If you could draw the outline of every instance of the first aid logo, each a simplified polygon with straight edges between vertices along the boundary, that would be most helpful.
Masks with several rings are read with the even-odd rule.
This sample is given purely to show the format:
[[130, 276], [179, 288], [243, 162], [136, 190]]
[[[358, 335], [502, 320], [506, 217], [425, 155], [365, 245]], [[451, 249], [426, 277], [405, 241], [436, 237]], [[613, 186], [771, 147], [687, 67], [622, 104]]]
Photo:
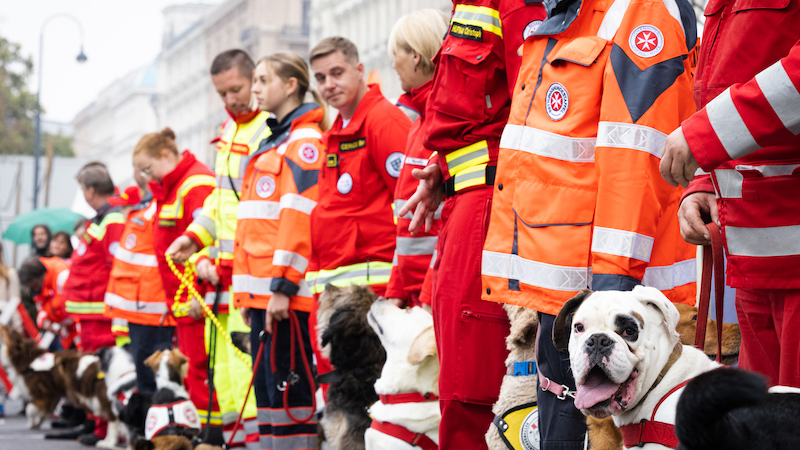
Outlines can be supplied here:
[[557, 121], [561, 120], [566, 115], [569, 105], [569, 96], [565, 87], [559, 83], [553, 83], [549, 88], [546, 94], [546, 113], [552, 120]]
[[137, 241], [137, 236], [134, 234], [130, 234], [126, 237], [125, 242], [125, 248], [129, 250], [133, 249], [136, 245]]
[[298, 153], [301, 160], [308, 164], [312, 164], [317, 162], [319, 158], [319, 151], [314, 145], [310, 144], [303, 144], [300, 148]]
[[394, 152], [387, 157], [385, 164], [385, 168], [389, 175], [397, 179], [403, 166], [404, 156], [401, 152]]
[[257, 195], [261, 198], [268, 198], [274, 194], [276, 186], [273, 178], [269, 176], [263, 176], [256, 182], [256, 191]]
[[664, 49], [664, 38], [662, 32], [656, 27], [652, 25], [640, 25], [633, 30], [629, 36], [629, 48], [638, 56], [644, 58], [650, 58], [659, 54]]
[[337, 188], [338, 192], [344, 195], [350, 193], [354, 185], [352, 176], [348, 173], [344, 173], [337, 181]]

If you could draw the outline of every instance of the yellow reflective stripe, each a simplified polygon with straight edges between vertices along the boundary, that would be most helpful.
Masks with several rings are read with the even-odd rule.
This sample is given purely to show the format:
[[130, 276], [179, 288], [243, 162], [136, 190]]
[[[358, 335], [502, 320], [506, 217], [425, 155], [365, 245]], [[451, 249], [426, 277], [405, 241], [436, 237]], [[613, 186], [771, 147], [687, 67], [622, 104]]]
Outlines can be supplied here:
[[456, 22], [467, 25], [480, 26], [483, 30], [497, 34], [501, 38], [503, 37], [502, 30], [502, 23], [498, 11], [489, 7], [466, 5], [457, 5], [451, 22]]
[[455, 175], [454, 180], [454, 187], [456, 192], [469, 187], [481, 185], [486, 185], [486, 170], [487, 164], [482, 164], [477, 166], [468, 168]]
[[488, 163], [489, 159], [488, 145], [485, 140], [470, 145], [450, 153], [445, 158], [448, 165], [449, 175], [454, 176], [458, 173], [468, 168], [482, 164]]
[[102, 240], [105, 235], [107, 226], [110, 224], [116, 224], [114, 223], [124, 224], [124, 219], [121, 213], [117, 212], [112, 212], [114, 213], [110, 213], [104, 217], [100, 224], [92, 223], [87, 229], [86, 233], [92, 237], [98, 240]]
[[67, 313], [80, 314], [103, 314], [105, 309], [105, 302], [84, 302], [66, 301], [65, 304]]
[[180, 187], [174, 203], [167, 204], [163, 205], [159, 217], [163, 219], [171, 219], [182, 218], [184, 212], [182, 207], [183, 199], [188, 193], [192, 189], [199, 186], [208, 186], [214, 188], [215, 186], [215, 180], [211, 175], [197, 174], [187, 178]]
[[[223, 425], [222, 417], [219, 412], [214, 412], [212, 411], [210, 419], [210, 423], [213, 425]], [[206, 424], [208, 416], [208, 410], [202, 410], [198, 408], [197, 410], [200, 417], [201, 424]]]
[[344, 287], [350, 285], [372, 285], [388, 283], [391, 274], [392, 266], [392, 262], [382, 262], [361, 263], [347, 266], [343, 266], [332, 270], [323, 270], [316, 272], [306, 272], [306, 283], [311, 289], [312, 293], [319, 293], [323, 292], [327, 284], [331, 284], [335, 286]]
[[207, 247], [214, 243], [214, 237], [201, 225], [196, 223], [192, 223], [187, 227], [187, 231], [194, 233], [203, 244]]

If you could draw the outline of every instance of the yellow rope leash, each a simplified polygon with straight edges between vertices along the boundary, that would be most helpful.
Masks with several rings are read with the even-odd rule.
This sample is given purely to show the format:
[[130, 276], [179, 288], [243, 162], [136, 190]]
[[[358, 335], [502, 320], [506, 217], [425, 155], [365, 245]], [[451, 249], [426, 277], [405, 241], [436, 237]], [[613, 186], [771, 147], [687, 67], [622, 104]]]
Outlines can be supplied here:
[[[172, 309], [175, 317], [186, 317], [190, 308], [192, 298], [196, 298], [203, 309], [205, 314], [211, 321], [218, 331], [218, 332], [233, 349], [237, 357], [247, 366], [249, 370], [252, 370], [251, 358], [234, 345], [231, 338], [212, 311], [205, 302], [196, 290], [194, 286], [194, 282], [196, 278], [194, 264], [188, 260], [185, 265], [185, 272], [181, 273], [177, 268], [170, 255], [166, 253], [166, 261], [171, 270], [181, 283], [175, 295]], [[187, 295], [187, 299], [184, 303], [180, 300], [185, 288]]]

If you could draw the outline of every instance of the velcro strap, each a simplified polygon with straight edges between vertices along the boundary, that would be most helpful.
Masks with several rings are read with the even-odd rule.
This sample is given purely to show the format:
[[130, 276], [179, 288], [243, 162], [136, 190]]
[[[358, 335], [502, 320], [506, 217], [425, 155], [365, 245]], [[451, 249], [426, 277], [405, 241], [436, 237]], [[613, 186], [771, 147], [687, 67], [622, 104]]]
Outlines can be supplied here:
[[653, 443], [662, 445], [671, 448], [676, 448], [679, 442], [675, 434], [674, 425], [657, 421], [643, 420], [639, 423], [624, 425], [620, 428], [623, 438], [623, 445], [627, 448], [637, 447], [647, 443]]
[[387, 404], [417, 403], [432, 401], [438, 401], [438, 396], [432, 393], [422, 394], [418, 392], [411, 392], [409, 393], [387, 394], [379, 394], [379, 398], [382, 403]]
[[459, 173], [445, 181], [445, 194], [447, 198], [454, 196], [459, 192], [475, 186], [494, 185], [496, 173], [496, 166], [482, 165], [467, 169]]

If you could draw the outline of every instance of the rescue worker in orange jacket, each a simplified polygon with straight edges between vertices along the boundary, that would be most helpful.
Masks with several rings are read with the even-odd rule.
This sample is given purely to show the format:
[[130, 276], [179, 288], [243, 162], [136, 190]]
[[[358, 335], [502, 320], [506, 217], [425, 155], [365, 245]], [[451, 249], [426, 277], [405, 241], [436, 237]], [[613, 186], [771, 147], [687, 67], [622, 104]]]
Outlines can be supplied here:
[[[391, 265], [395, 244], [395, 227], [392, 217], [393, 194], [403, 161], [410, 121], [399, 109], [384, 98], [377, 85], [367, 85], [363, 80], [364, 66], [358, 59], [358, 51], [353, 43], [343, 37], [331, 37], [323, 40], [311, 50], [309, 60], [321, 93], [327, 103], [338, 109], [339, 113], [331, 129], [325, 133], [323, 144], [326, 148], [325, 163], [319, 178], [319, 201], [311, 216], [311, 234], [312, 252], [305, 280], [314, 295], [321, 293], [327, 284], [339, 286], [368, 285], [379, 295], [383, 295], [391, 273]], [[317, 358], [318, 374], [330, 372], [330, 364], [318, 353], [316, 339], [312, 342]], [[316, 326], [316, 306], [311, 315], [311, 328]]]
[[35, 255], [26, 259], [19, 268], [20, 285], [27, 287], [33, 293], [37, 293], [33, 298], [39, 312], [36, 317], [36, 326], [43, 330], [49, 330], [59, 337], [61, 348], [69, 349], [77, 335], [76, 327], [73, 319], [69, 318], [66, 312], [63, 296], [63, 289], [69, 275], [69, 266], [59, 257], [40, 257]]
[[408, 230], [412, 213], [400, 217], [397, 213], [416, 190], [419, 181], [411, 175], [414, 168], [425, 167], [432, 152], [424, 147], [422, 142], [425, 119], [425, 108], [432, 85], [434, 65], [431, 61], [441, 45], [441, 38], [446, 32], [448, 27], [447, 18], [437, 10], [427, 9], [414, 12], [398, 20], [389, 36], [389, 54], [394, 58], [393, 66], [401, 79], [401, 86], [406, 93], [398, 100], [398, 104], [416, 112], [417, 116], [409, 132], [404, 161], [394, 195], [394, 206], [396, 226], [396, 245], [391, 277], [386, 290], [385, 296], [399, 306], [418, 306], [422, 304], [430, 305], [429, 291], [423, 296], [423, 286], [435, 250], [438, 233], [441, 227], [441, 205], [437, 210], [433, 225], [429, 231], [422, 231], [413, 236]]
[[439, 235], [433, 271], [432, 304], [441, 369], [439, 381], [442, 421], [440, 427], [440, 448], [486, 448], [484, 436], [493, 419], [491, 406], [498, 398], [506, 354], [504, 339], [510, 330], [507, 316], [500, 305], [481, 300], [480, 255], [489, 217], [500, 135], [508, 117], [511, 94], [521, 60], [517, 52], [525, 37], [531, 33], [545, 16], [541, 3], [518, 0], [455, 0], [450, 27], [442, 46], [434, 61], [436, 65], [433, 86], [427, 104], [424, 144], [426, 148], [437, 152], [425, 169], [415, 169], [412, 173], [421, 180], [417, 191], [400, 214], [415, 213], [409, 229], [415, 233], [425, 221], [425, 229], [430, 228], [443, 194], [448, 196], [441, 214], [445, 225]]
[[103, 315], [105, 307], [103, 300], [113, 261], [113, 256], [119, 244], [119, 239], [124, 227], [124, 219], [119, 208], [109, 204], [107, 200], [114, 195], [113, 183], [105, 165], [98, 162], [90, 162], [81, 169], [77, 176], [87, 203], [97, 211], [97, 215], [91, 220], [73, 256], [70, 268], [70, 274], [64, 287], [64, 296], [67, 313], [75, 319], [79, 319], [82, 350], [92, 352], [103, 346], [112, 346], [116, 343], [111, 328], [111, 320]]
[[[131, 186], [119, 196], [109, 199], [109, 203], [130, 209], [115, 257], [105, 298], [107, 317], [123, 320], [127, 323], [130, 345], [129, 351], [133, 357], [136, 367], [138, 393], [145, 395], [152, 395], [156, 389], [154, 372], [144, 364], [144, 360], [157, 351], [171, 348], [175, 324], [175, 318], [168, 312], [166, 295], [163, 288], [153, 241], [153, 227], [157, 205], [149, 191], [138, 186]], [[146, 180], [136, 170], [134, 176], [139, 185], [146, 185]], [[140, 189], [147, 194], [142, 199]]]
[[[317, 449], [316, 419], [298, 424], [288, 416], [289, 411], [295, 418], [305, 418], [310, 414], [315, 392], [313, 379], [309, 380], [302, 366], [312, 367], [312, 351], [307, 323], [314, 299], [304, 279], [310, 255], [310, 215], [318, 196], [317, 178], [322, 165], [321, 127], [325, 119], [324, 105], [316, 91], [311, 90], [317, 103], [303, 103], [310, 84], [308, 68], [302, 57], [292, 53], [276, 53], [259, 61], [254, 72], [253, 92], [262, 111], [271, 111], [276, 117], [267, 120], [272, 133], [249, 158], [243, 182], [234, 250], [233, 287], [234, 300], [251, 328], [251, 352], [259, 348], [259, 335], [266, 330], [263, 354], [254, 383], [259, 425], [260, 446], [261, 450], [282, 449]], [[283, 393], [279, 387], [289, 374], [291, 359], [297, 360], [294, 371], [300, 378], [289, 386], [288, 404], [284, 404]], [[302, 342], [291, 345], [297, 334], [292, 327], [300, 327]], [[290, 313], [297, 318], [296, 324]]]
[[[491, 220], [482, 259], [484, 299], [534, 309], [539, 312], [538, 367], [542, 390], [538, 395], [539, 426], [542, 448], [580, 449], [584, 447], [585, 421], [576, 408], [589, 408], [589, 398], [576, 393], [567, 351], [559, 352], [552, 343], [553, 320], [564, 302], [582, 290], [629, 290], [640, 284], [658, 288], [673, 301], [695, 304], [695, 247], [684, 243], [679, 234], [677, 212], [682, 189], [671, 187], [661, 179], [658, 168], [664, 139], [693, 112], [691, 56], [697, 40], [694, 13], [689, 3], [665, 3], [657, 0], [602, 2], [595, 0], [548, 2], [549, 17], [524, 41], [522, 65], [513, 95], [510, 118], [502, 136]], [[562, 396], [561, 385], [569, 388]]]
[[[198, 302], [198, 299], [187, 300], [187, 289], [183, 289], [180, 297], [175, 298], [181, 283], [168, 266], [165, 255], [167, 247], [182, 233], [200, 212], [204, 202], [214, 188], [215, 183], [213, 172], [198, 160], [187, 150], [180, 154], [175, 143], [175, 135], [171, 129], [167, 128], [158, 133], [151, 133], [142, 137], [133, 150], [133, 168], [148, 180], [148, 186], [155, 201], [156, 208], [153, 218], [153, 244], [161, 280], [165, 294], [168, 313], [175, 316], [178, 347], [190, 360], [185, 381], [187, 390], [201, 417], [202, 421], [206, 426], [210, 403], [212, 412], [210, 420], [217, 435], [212, 441], [222, 442], [221, 430], [222, 420], [215, 397], [209, 400], [209, 392], [206, 383], [206, 369], [208, 358], [204, 342], [205, 328], [204, 320], [188, 316], [189, 302]], [[183, 274], [184, 266], [176, 261], [176, 268]]]

